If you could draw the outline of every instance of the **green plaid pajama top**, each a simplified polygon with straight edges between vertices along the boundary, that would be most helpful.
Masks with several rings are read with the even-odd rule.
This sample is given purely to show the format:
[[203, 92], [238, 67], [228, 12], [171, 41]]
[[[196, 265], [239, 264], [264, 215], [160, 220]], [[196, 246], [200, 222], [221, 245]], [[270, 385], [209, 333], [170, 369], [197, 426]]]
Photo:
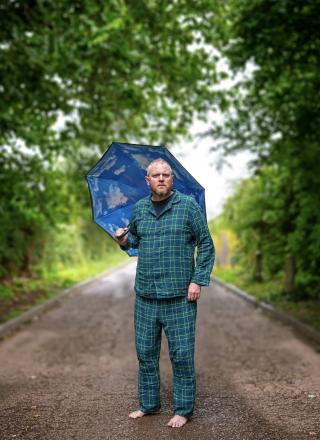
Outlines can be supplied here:
[[[127, 244], [122, 249], [139, 248], [139, 253], [135, 283], [135, 292], [139, 295], [151, 298], [166, 298], [186, 295], [191, 282], [201, 285], [209, 285], [211, 272], [214, 262], [215, 252], [213, 242], [204, 216], [198, 204], [194, 199], [175, 190], [173, 196], [158, 218], [149, 195], [138, 201], [134, 208]], [[196, 246], [197, 250], [196, 263], [194, 256]]]

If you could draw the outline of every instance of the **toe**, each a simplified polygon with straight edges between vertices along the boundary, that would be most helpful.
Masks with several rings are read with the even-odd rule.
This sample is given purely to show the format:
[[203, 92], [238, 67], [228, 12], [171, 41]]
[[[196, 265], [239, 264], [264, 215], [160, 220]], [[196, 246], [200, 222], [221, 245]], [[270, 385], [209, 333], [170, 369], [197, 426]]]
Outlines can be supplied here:
[[145, 414], [142, 411], [138, 410], [136, 411], [135, 411], [129, 414], [129, 418], [135, 419], [136, 418], [142, 417]]

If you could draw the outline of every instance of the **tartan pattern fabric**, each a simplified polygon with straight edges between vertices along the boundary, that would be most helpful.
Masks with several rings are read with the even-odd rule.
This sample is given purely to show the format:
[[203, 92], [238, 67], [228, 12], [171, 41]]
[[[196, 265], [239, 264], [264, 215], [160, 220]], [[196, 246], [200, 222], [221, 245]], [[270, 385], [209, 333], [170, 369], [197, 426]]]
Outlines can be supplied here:
[[137, 354], [139, 362], [139, 374], [138, 389], [140, 410], [146, 413], [156, 412], [160, 407], [160, 380], [159, 363], [162, 329], [165, 333], [168, 340], [169, 352], [173, 370], [173, 391], [174, 413], [187, 417], [191, 416], [194, 406], [196, 381], [195, 380], [194, 359], [195, 337], [195, 329], [197, 309], [197, 303], [188, 301], [186, 297], [180, 297], [161, 299], [147, 298], [136, 294], [134, 319], [135, 325], [135, 339]]
[[[175, 190], [173, 196], [164, 209], [159, 217], [157, 217], [150, 196], [139, 200], [134, 207], [130, 230], [127, 243], [122, 249], [139, 248], [139, 253], [135, 283], [135, 292], [140, 295], [156, 298], [182, 296], [187, 294], [189, 283], [193, 282], [199, 285], [209, 285], [215, 255], [213, 242], [204, 216], [198, 204], [194, 199]], [[195, 265], [195, 250], [196, 246], [198, 251]]]

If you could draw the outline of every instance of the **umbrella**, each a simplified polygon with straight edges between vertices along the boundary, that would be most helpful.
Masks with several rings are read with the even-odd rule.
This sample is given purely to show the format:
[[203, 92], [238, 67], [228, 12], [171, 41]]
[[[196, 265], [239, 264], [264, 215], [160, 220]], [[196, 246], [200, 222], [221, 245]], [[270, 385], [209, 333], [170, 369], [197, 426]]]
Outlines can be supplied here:
[[[113, 142], [95, 166], [87, 173], [86, 177], [91, 198], [93, 220], [113, 238], [118, 227], [125, 227], [130, 223], [133, 207], [138, 200], [150, 194], [149, 189], [144, 180], [148, 165], [155, 159], [162, 158], [170, 164], [174, 174], [174, 188], [182, 193], [193, 196], [202, 209], [205, 216], [206, 214], [204, 189], [170, 152], [167, 148], [160, 146], [153, 146]], [[126, 252], [131, 256], [139, 254], [136, 249], [130, 249]]]

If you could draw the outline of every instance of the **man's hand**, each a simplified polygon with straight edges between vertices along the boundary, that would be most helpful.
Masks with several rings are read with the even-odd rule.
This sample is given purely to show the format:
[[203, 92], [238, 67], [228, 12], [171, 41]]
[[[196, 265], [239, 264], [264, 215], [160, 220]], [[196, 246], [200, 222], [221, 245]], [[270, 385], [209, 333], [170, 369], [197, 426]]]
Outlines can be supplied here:
[[128, 231], [128, 228], [118, 228], [115, 233], [115, 238], [119, 245], [123, 246], [124, 244], [125, 246], [128, 240], [128, 234], [126, 234], [122, 237], [120, 239], [120, 236], [124, 233]]
[[201, 286], [197, 284], [193, 283], [190, 283], [188, 290], [188, 295], [187, 297], [189, 301], [196, 301], [200, 298], [201, 290]]

